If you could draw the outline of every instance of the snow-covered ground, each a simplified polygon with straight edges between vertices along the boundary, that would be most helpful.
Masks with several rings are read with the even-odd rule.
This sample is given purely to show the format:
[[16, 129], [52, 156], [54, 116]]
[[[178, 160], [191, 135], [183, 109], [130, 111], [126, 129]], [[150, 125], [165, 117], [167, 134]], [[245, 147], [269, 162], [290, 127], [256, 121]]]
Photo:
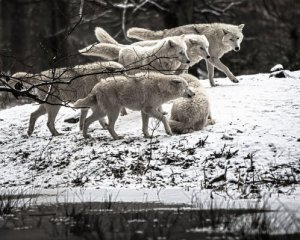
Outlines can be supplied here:
[[[168, 137], [161, 126], [154, 132], [154, 139], [144, 139], [142, 135], [140, 112], [131, 112], [118, 120], [116, 130], [119, 134], [124, 135], [126, 139], [114, 141], [106, 130], [102, 130], [98, 123], [91, 125], [90, 132], [94, 139], [84, 140], [77, 124], [64, 123], [64, 119], [74, 116], [75, 110], [62, 108], [57, 118], [56, 126], [63, 136], [52, 137], [46, 126], [46, 117], [41, 117], [32, 136], [28, 138], [26, 134], [30, 113], [37, 108], [36, 104], [23, 105], [0, 111], [0, 185], [2, 189], [13, 187], [35, 187], [39, 189], [71, 188], [81, 186], [101, 189], [110, 188], [126, 188], [131, 189], [154, 188], [158, 189], [171, 188], [180, 188], [184, 190], [196, 190], [207, 189], [221, 195], [242, 198], [259, 198], [266, 194], [277, 194], [299, 196], [300, 168], [300, 71], [288, 73], [293, 77], [285, 78], [269, 78], [269, 74], [239, 76], [240, 84], [233, 84], [227, 79], [217, 79], [220, 86], [211, 89], [207, 81], [201, 81], [206, 87], [211, 101], [212, 113], [217, 123], [198, 132]], [[163, 107], [168, 110], [172, 107], [170, 103]]]

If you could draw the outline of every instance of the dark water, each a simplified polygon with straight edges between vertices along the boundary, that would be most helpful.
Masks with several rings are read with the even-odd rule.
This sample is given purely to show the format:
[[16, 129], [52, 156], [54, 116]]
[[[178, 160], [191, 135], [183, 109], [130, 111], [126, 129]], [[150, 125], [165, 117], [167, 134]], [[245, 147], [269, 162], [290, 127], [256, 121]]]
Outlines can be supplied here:
[[[106, 202], [104, 203], [64, 204], [60, 204], [48, 206], [37, 206], [24, 209], [11, 209], [9, 214], [2, 212], [0, 219], [0, 240], [6, 240], [19, 239], [25, 240], [62, 239], [105, 239], [109, 240], [122, 239], [155, 239], [159, 240], [168, 239], [185, 239], [189, 240], [208, 239], [287, 239], [300, 240], [300, 234], [286, 234], [292, 230], [287, 227], [296, 224], [294, 220], [282, 219], [281, 212], [272, 212], [267, 210], [245, 209], [232, 210], [216, 209], [195, 209], [184, 206], [176, 205], [165, 205], [154, 203], [120, 203]], [[291, 222], [289, 225], [279, 224], [282, 220]], [[276, 232], [281, 234], [274, 235]]]

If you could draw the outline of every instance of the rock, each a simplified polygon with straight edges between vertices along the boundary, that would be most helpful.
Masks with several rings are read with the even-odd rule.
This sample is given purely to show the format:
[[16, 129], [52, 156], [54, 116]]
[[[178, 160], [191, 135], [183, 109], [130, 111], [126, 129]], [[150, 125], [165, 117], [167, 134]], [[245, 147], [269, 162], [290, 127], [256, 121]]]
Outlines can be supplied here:
[[271, 73], [269, 77], [282, 78], [286, 78], [286, 76], [284, 70], [279, 70], [281, 71], [276, 71]]
[[226, 140], [231, 140], [235, 139], [231, 136], [224, 134], [223, 135], [221, 138], [221, 139]]

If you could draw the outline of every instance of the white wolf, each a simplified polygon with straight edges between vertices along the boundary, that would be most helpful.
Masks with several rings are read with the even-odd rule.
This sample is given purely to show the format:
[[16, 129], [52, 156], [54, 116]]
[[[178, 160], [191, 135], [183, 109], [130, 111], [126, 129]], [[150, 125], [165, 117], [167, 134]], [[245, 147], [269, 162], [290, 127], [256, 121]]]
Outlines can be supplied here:
[[216, 85], [213, 78], [214, 76], [214, 67], [216, 67], [220, 70], [223, 71], [230, 80], [235, 83], [238, 83], [238, 80], [233, 74], [219, 59], [226, 53], [232, 50], [236, 51], [240, 51], [240, 45], [243, 39], [243, 35], [242, 31], [244, 27], [244, 24], [239, 25], [235, 25], [219, 23], [214, 23], [212, 24], [194, 24], [186, 25], [170, 29], [166, 29], [161, 31], [153, 31], [141, 28], [133, 28], [129, 29], [127, 33], [128, 37], [133, 38], [140, 40], [150, 40], [159, 39], [170, 36], [175, 36], [185, 34], [196, 34], [205, 35], [209, 42], [209, 47], [210, 59], [207, 59], [206, 61], [208, 72], [209, 80], [212, 87]]
[[[93, 45], [79, 51], [84, 55], [100, 56], [106, 59], [116, 59], [127, 69], [126, 73], [132, 74], [137, 73], [141, 70], [154, 70], [166, 73], [173, 73], [181, 67], [185, 68], [190, 62], [187, 52], [187, 45], [182, 36], [176, 36], [154, 41], [147, 41], [147, 43], [140, 44], [124, 45], [119, 44], [104, 30], [96, 27], [96, 35], [99, 41], [100, 39], [99, 33], [101, 30], [104, 35], [105, 40], [111, 43], [102, 43], [95, 45]], [[125, 109], [122, 109], [122, 115], [126, 115], [127, 113]], [[189, 41], [190, 45], [194, 43], [194, 38]], [[208, 52], [208, 46], [206, 46], [206, 52]], [[198, 39], [200, 36], [195, 35]], [[120, 52], [116, 54], [118, 50]], [[186, 69], [182, 69], [183, 72]]]
[[187, 45], [180, 36], [176, 36], [156, 41], [154, 44], [141, 45], [124, 45], [116, 44], [115, 42], [111, 43], [101, 43], [94, 46], [90, 46], [86, 48], [78, 51], [84, 55], [89, 55], [98, 56], [103, 58], [112, 60], [117, 58], [119, 63], [121, 63], [126, 68], [131, 69], [130, 74], [134, 74], [140, 70], [148, 70], [167, 71], [169, 74], [177, 70], [181, 64], [189, 64], [190, 61], [187, 55]]
[[214, 124], [214, 121], [211, 116], [210, 105], [208, 97], [205, 90], [202, 86], [197, 78], [190, 74], [181, 74], [180, 76], [185, 79], [188, 83], [190, 88], [195, 94], [195, 96], [191, 98], [179, 98], [173, 101], [173, 105], [171, 111], [171, 117], [169, 122], [172, 132], [179, 134], [187, 133], [195, 131], [200, 130], [204, 127], [209, 124]]
[[76, 107], [91, 107], [93, 111], [92, 115], [86, 119], [84, 123], [83, 132], [84, 137], [89, 137], [87, 130], [91, 123], [107, 115], [109, 120], [108, 129], [114, 139], [120, 139], [121, 137], [115, 132], [114, 127], [116, 121], [119, 115], [121, 108], [124, 107], [137, 111], [141, 111], [143, 124], [143, 133], [145, 137], [150, 137], [148, 126], [149, 117], [153, 117], [163, 122], [166, 133], [172, 136], [172, 132], [165, 116], [157, 110], [159, 106], [166, 102], [183, 96], [191, 97], [195, 94], [188, 88], [188, 84], [182, 77], [175, 75], [168, 75], [155, 72], [150, 72], [149, 71], [129, 76], [118, 76], [109, 78], [96, 84], [91, 93], [86, 98], [78, 100], [74, 105]]
[[[106, 59], [113, 60], [117, 60], [119, 56], [117, 55], [120, 50], [128, 45], [119, 44], [118, 42], [114, 40], [112, 36], [106, 32], [103, 28], [99, 27], [95, 27], [95, 33], [96, 37], [100, 44], [91, 45], [79, 51], [85, 55], [97, 56], [101, 56]], [[208, 41], [204, 35], [192, 34], [186, 34], [181, 37], [185, 42], [187, 46], [187, 55], [190, 61], [190, 64], [181, 64], [178, 68], [176, 72], [178, 74], [192, 66], [197, 63], [203, 58], [208, 59], [210, 56], [208, 51], [209, 45]], [[141, 46], [143, 47], [156, 45], [158, 40], [151, 40], [149, 41], [142, 41], [131, 44], [131, 46]]]
[[[63, 102], [66, 103], [74, 102], [79, 99], [85, 97], [90, 93], [92, 89], [102, 78], [106, 78], [110, 76], [114, 76], [114, 71], [122, 70], [124, 68], [121, 64], [114, 62], [97, 62], [95, 63], [76, 66], [72, 68], [60, 68], [53, 70], [48, 70], [38, 74], [32, 74], [20, 72], [13, 75], [14, 82], [21, 81], [25, 86], [29, 87], [35, 84], [41, 84], [37, 89], [38, 94], [42, 99], [47, 97], [47, 103], [39, 105], [38, 109], [31, 114], [29, 124], [28, 133], [29, 137], [33, 132], [36, 120], [41, 116], [47, 113], [48, 117], [47, 125], [52, 135], [55, 136], [60, 134], [55, 127], [55, 119]], [[88, 109], [82, 109], [80, 119], [80, 129], [82, 129], [84, 121], [87, 115]], [[100, 123], [105, 129], [106, 125], [105, 120], [101, 119]], [[48, 84], [53, 83], [52, 86]]]

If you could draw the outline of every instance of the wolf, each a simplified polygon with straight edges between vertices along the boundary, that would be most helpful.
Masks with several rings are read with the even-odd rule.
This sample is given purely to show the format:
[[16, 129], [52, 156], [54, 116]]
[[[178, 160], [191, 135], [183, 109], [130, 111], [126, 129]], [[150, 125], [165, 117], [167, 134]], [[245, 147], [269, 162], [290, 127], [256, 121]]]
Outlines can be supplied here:
[[[111, 43], [101, 43], [94, 46], [91, 46], [79, 51], [84, 55], [100, 56], [106, 59], [115, 59], [116, 55], [116, 49], [119, 49], [118, 62], [125, 66], [127, 74], [133, 74], [137, 73], [141, 70], [154, 70], [166, 73], [167, 74], [173, 73], [178, 70], [181, 65], [185, 66], [190, 63], [187, 53], [187, 46], [184, 40], [181, 36], [177, 36], [171, 37], [161, 40], [154, 41], [139, 45], [122, 45], [117, 43], [105, 30], [101, 29], [105, 39]], [[99, 28], [96, 28], [96, 35], [99, 41]], [[126, 115], [127, 113], [125, 109], [122, 109], [122, 115]]]
[[[99, 62], [76, 66], [72, 68], [60, 68], [44, 71], [39, 74], [31, 74], [23, 72], [15, 73], [12, 78], [15, 82], [20, 81], [27, 87], [42, 84], [37, 87], [37, 93], [40, 98], [46, 100], [46, 103], [40, 104], [37, 110], [31, 113], [30, 117], [28, 130], [27, 132], [29, 136], [32, 134], [34, 129], [36, 120], [41, 116], [47, 113], [48, 117], [47, 126], [53, 136], [61, 135], [55, 128], [55, 120], [60, 108], [61, 108], [62, 102], [67, 103], [72, 103], [79, 99], [87, 96], [95, 85], [103, 78], [106, 78], [114, 75], [114, 71], [118, 71], [124, 69], [122, 65], [116, 62]], [[80, 119], [80, 129], [82, 129], [84, 121], [87, 115], [88, 109], [82, 109]], [[105, 119], [100, 119], [100, 124], [106, 129], [106, 123]], [[52, 85], [44, 83], [51, 83], [52, 80]]]
[[203, 129], [206, 125], [215, 123], [216, 122], [212, 119], [209, 99], [204, 88], [203, 88], [198, 79], [194, 76], [190, 74], [181, 74], [180, 77], [184, 78], [188, 83], [191, 89], [195, 94], [195, 96], [189, 99], [185, 98], [179, 98], [173, 101], [173, 105], [171, 111], [171, 116], [169, 122], [169, 124], [173, 133], [180, 134], [188, 133], [199, 130]]
[[212, 86], [216, 86], [213, 78], [214, 76], [214, 68], [217, 68], [226, 74], [226, 75], [232, 82], [236, 83], [240, 82], [233, 74], [221, 61], [220, 58], [226, 53], [232, 50], [239, 51], [243, 39], [243, 35], [242, 31], [245, 24], [235, 25], [220, 23], [213, 23], [211, 24], [194, 24], [186, 25], [174, 28], [157, 31], [152, 31], [147, 29], [139, 28], [130, 28], [127, 32], [127, 37], [142, 40], [153, 40], [171, 36], [176, 36], [184, 34], [196, 34], [205, 35], [208, 40], [209, 44], [209, 48], [210, 58], [205, 60], [206, 62], [210, 84]]
[[110, 43], [102, 43], [91, 46], [88, 47], [79, 51], [81, 54], [86, 55], [98, 56], [109, 60], [116, 59], [125, 67], [129, 69], [126, 73], [132, 74], [137, 73], [140, 69], [147, 70], [167, 71], [168, 73], [172, 73], [178, 69], [181, 64], [189, 64], [190, 61], [187, 55], [187, 46], [181, 37], [175, 36], [164, 39], [156, 41], [152, 44], [140, 45], [121, 45], [114, 42]]
[[[118, 60], [118, 53], [121, 49], [126, 47], [128, 45], [121, 44], [114, 40], [113, 37], [102, 28], [97, 26], [95, 29], [95, 35], [97, 39], [101, 44], [94, 44], [87, 47], [79, 51], [85, 55], [98, 56], [106, 57], [104, 59], [114, 60]], [[190, 61], [190, 64], [182, 64], [178, 66], [178, 69], [176, 69], [176, 74], [178, 74], [188, 70], [188, 68], [199, 62], [203, 58], [207, 59], [211, 57], [210, 56], [208, 51], [209, 45], [208, 41], [204, 35], [192, 34], [186, 34], [181, 36], [185, 42], [187, 46], [187, 55]], [[156, 45], [158, 40], [150, 40], [148, 41], [142, 41], [131, 44], [131, 46], [140, 46], [144, 47]], [[110, 49], [107, 47], [110, 46]], [[106, 45], [111, 44], [113, 45]]]
[[164, 125], [165, 130], [167, 134], [172, 135], [172, 132], [165, 116], [157, 110], [159, 106], [166, 102], [183, 96], [188, 97], [194, 96], [194, 93], [189, 89], [188, 84], [182, 77], [175, 75], [168, 75], [157, 72], [146, 71], [130, 76], [121, 76], [111, 77], [100, 82], [96, 85], [88, 96], [75, 102], [73, 107], [80, 108], [85, 107], [93, 109], [93, 114], [85, 120], [83, 130], [83, 135], [85, 138], [89, 137], [87, 131], [90, 124], [96, 120], [103, 117], [108, 116], [108, 129], [111, 135], [115, 139], [123, 138], [117, 134], [114, 129], [115, 123], [119, 115], [121, 108], [124, 107], [141, 112], [143, 125], [142, 129], [145, 137], [150, 137], [148, 127], [149, 117], [153, 117], [161, 121]]

